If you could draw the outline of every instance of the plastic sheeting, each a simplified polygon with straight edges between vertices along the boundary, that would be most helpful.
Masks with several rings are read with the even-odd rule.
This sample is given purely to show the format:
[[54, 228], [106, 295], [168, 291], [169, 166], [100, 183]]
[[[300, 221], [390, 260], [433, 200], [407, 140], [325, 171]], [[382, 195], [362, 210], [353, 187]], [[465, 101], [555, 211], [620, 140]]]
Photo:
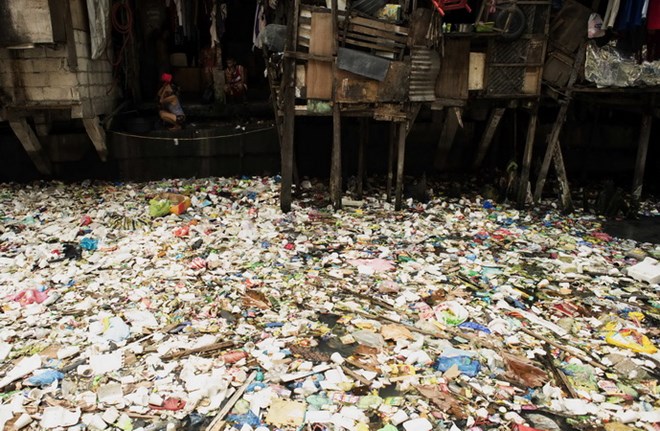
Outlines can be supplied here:
[[110, 14], [110, 0], [87, 0], [87, 6], [90, 30], [91, 48], [91, 59], [99, 59], [102, 55], [106, 47], [108, 35], [108, 29], [107, 20]]
[[624, 87], [647, 86], [655, 86], [660, 85], [660, 61], [650, 62], [645, 62], [638, 64], [634, 57], [627, 57], [623, 55], [611, 45], [607, 45], [600, 48], [593, 44], [587, 46], [585, 65], [585, 79], [596, 84], [599, 87]]

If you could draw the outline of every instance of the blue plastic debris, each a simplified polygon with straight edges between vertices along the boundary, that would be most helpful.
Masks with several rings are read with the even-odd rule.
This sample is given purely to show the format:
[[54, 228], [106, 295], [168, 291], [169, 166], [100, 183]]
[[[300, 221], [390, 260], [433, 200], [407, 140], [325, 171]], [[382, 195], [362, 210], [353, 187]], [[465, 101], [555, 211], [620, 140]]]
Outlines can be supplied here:
[[434, 369], [438, 371], [444, 372], [456, 365], [461, 373], [471, 377], [477, 376], [481, 368], [481, 365], [478, 361], [466, 356], [455, 356], [453, 357], [438, 357], [434, 365]]
[[56, 370], [48, 369], [37, 375], [30, 377], [27, 381], [28, 385], [39, 386], [46, 386], [51, 384], [57, 380], [63, 380], [64, 374]]

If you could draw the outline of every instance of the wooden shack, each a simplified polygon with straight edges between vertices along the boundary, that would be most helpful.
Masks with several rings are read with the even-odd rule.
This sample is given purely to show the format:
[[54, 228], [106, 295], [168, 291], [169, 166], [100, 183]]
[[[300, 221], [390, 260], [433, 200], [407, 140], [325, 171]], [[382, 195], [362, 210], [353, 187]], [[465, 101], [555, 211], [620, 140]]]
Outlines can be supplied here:
[[[528, 147], [531, 151], [540, 94], [550, 15], [550, 2], [540, 0], [518, 1], [514, 11], [499, 13], [500, 18], [524, 13], [524, 21], [516, 22], [515, 39], [507, 36], [514, 31], [510, 19], [499, 28], [476, 32], [473, 24], [445, 26], [445, 15], [457, 10], [471, 10], [466, 0], [441, 0], [425, 2], [407, 1], [391, 4], [376, 1], [356, 0], [340, 7], [337, 1], [329, 1], [327, 5], [308, 4], [306, 0], [291, 0], [284, 47], [269, 51], [269, 72], [281, 144], [282, 174], [281, 206], [284, 211], [290, 210], [292, 181], [294, 170], [294, 122], [297, 117], [320, 116], [332, 117], [333, 139], [331, 162], [330, 195], [334, 208], [341, 207], [341, 136], [342, 118], [359, 117], [364, 123], [371, 120], [391, 122], [388, 177], [388, 197], [394, 181], [395, 208], [401, 208], [406, 138], [422, 105], [447, 112], [437, 148], [441, 160], [451, 146], [464, 108], [470, 98], [479, 97], [493, 100], [495, 106], [486, 135], [482, 140], [481, 153], [485, 152], [506, 106], [522, 106], [530, 111]], [[364, 159], [364, 136], [359, 143], [358, 195], [360, 194]], [[488, 17], [485, 1], [472, 6], [479, 8], [477, 17]], [[529, 175], [529, 162], [523, 165], [523, 175]]]
[[108, 35], [103, 24], [99, 24], [107, 21], [109, 11], [97, 5], [88, 9], [87, 4], [84, 0], [51, 1], [47, 0], [27, 0], [19, 2], [4, 0], [0, 2], [0, 82], [0, 121], [7, 121], [41, 174], [52, 174], [51, 158], [42, 145], [42, 139], [49, 135], [54, 122], [77, 120], [81, 121], [101, 160], [105, 161], [108, 154], [104, 130], [99, 118], [112, 112], [118, 95], [113, 76], [113, 67], [108, 58], [113, 52], [105, 45]]

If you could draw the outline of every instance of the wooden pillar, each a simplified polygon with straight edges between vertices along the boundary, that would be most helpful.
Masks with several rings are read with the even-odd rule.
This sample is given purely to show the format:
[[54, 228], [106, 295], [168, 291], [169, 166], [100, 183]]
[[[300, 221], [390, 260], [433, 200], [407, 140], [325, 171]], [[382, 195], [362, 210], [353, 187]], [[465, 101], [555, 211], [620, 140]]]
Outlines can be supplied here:
[[406, 136], [407, 138], [406, 127], [406, 122], [400, 122], [398, 126], [397, 164], [396, 184], [395, 201], [395, 209], [399, 211], [402, 207], [403, 191], [403, 179], [405, 156]]
[[10, 126], [33, 162], [40, 174], [50, 175], [52, 172], [52, 165], [50, 160], [40, 143], [36, 135], [25, 118], [21, 118], [9, 121]]
[[[341, 209], [342, 182], [341, 151], [341, 111], [339, 102], [337, 100], [337, 80], [333, 78], [332, 90], [333, 104], [333, 141], [331, 158], [330, 187], [331, 202], [335, 210]], [[338, 30], [338, 0], [331, 0], [331, 11], [333, 31], [332, 35], [334, 42], [334, 53], [337, 54], [338, 44], [337, 40]], [[336, 76], [337, 68], [336, 59], [333, 63], [333, 76]]]
[[434, 164], [434, 168], [441, 170], [447, 168], [447, 159], [451, 150], [459, 124], [460, 108], [455, 107], [447, 108], [446, 115], [441, 134], [437, 146]]
[[332, 204], [335, 210], [341, 209], [342, 182], [341, 161], [341, 115], [339, 103], [335, 102], [333, 109], [333, 141], [331, 157], [330, 190]]
[[566, 119], [570, 99], [561, 103], [561, 105], [552, 129], [547, 138], [547, 147], [539, 174], [536, 183], [534, 194], [534, 202], [537, 203], [541, 200], [542, 193], [550, 165], [551, 162], [555, 153], [555, 149], [559, 147], [559, 138]]
[[393, 171], [393, 167], [395, 156], [395, 144], [397, 137], [397, 124], [393, 122], [390, 123], [389, 136], [388, 158], [387, 183], [387, 189], [386, 193], [387, 201], [391, 203], [392, 192], [393, 178], [394, 176]]
[[360, 132], [358, 152], [358, 161], [357, 184], [357, 197], [360, 201], [363, 197], [363, 185], [365, 174], [365, 148], [368, 142], [369, 138], [369, 118], [360, 118]]
[[494, 108], [490, 113], [486, 128], [478, 146], [477, 153], [472, 167], [476, 170], [480, 167], [486, 155], [498, 126], [501, 119], [506, 109], [507, 108]]
[[538, 107], [536, 104], [531, 110], [523, 158], [522, 165], [522, 170], [518, 190], [517, 203], [519, 208], [523, 208], [525, 203], [525, 199], [527, 192], [527, 186], [529, 179], [533, 148], [538, 116]]
[[107, 160], [108, 150], [106, 144], [106, 136], [105, 131], [101, 125], [98, 116], [92, 118], [83, 118], [83, 123], [86, 131], [96, 150], [99, 155], [100, 159], [105, 162]]
[[638, 202], [641, 197], [644, 175], [647, 154], [652, 124], [652, 115], [647, 112], [642, 116], [642, 120], [636, 160], [632, 192], [634, 201]]
[[[281, 161], [281, 173], [280, 204], [282, 212], [290, 212], [292, 203], [293, 150], [294, 142], [295, 112], [295, 58], [291, 57], [284, 57], [283, 72], [281, 87], [282, 105], [282, 127], [280, 143]], [[293, 6], [290, 18], [287, 39], [287, 48], [295, 52], [297, 44], [297, 31], [300, 0], [292, 0]]]
[[553, 157], [554, 168], [558, 178], [560, 189], [560, 197], [562, 208], [565, 213], [569, 213], [573, 211], [573, 206], [571, 194], [564, 163], [559, 142], [555, 147]]

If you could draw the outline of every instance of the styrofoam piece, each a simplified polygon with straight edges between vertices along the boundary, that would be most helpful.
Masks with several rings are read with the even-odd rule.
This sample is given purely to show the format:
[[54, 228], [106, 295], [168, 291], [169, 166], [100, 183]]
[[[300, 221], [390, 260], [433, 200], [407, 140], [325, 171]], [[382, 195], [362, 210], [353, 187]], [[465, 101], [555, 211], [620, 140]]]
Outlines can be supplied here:
[[647, 256], [643, 261], [636, 264], [629, 268], [628, 269], [628, 275], [636, 280], [646, 282], [650, 284], [656, 284], [660, 283], [660, 262], [657, 260]]

